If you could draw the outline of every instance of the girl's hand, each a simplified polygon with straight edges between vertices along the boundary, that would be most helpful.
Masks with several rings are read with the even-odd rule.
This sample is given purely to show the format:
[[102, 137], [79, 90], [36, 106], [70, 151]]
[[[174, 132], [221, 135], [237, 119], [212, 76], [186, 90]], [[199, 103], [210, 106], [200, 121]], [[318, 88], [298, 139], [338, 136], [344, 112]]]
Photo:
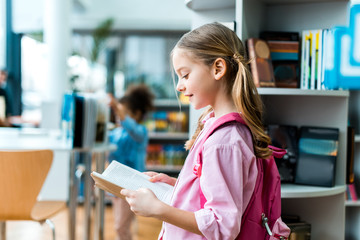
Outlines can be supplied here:
[[151, 177], [149, 180], [152, 182], [163, 182], [168, 184], [174, 186], [177, 180], [178, 179], [169, 176], [163, 173], [149, 172], [145, 172], [143, 173]]
[[158, 212], [159, 214], [161, 207], [165, 204], [159, 200], [151, 190], [145, 188], [141, 188], [135, 191], [127, 189], [122, 189], [120, 193], [125, 196], [126, 201], [130, 204], [130, 208], [136, 215], [144, 216], [145, 217], [153, 217], [157, 215]]
[[146, 171], [148, 172], [142, 172], [146, 175], [152, 177], [158, 174], [159, 174], [159, 173], [151, 171]]
[[119, 103], [118, 102], [112, 94], [108, 93], [108, 96], [109, 100], [108, 105], [113, 108], [113, 107], [117, 107], [115, 106]]
[[110, 100], [109, 101], [109, 105], [117, 116], [119, 117], [121, 121], [125, 119], [126, 113], [123, 105], [116, 100], [113, 95], [109, 93], [108, 96]]

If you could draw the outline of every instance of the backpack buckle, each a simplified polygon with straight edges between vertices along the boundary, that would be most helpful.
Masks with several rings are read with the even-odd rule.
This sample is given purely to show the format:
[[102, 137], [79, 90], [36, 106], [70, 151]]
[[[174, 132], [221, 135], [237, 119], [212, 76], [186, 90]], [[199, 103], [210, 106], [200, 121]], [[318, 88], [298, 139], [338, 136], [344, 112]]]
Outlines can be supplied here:
[[268, 224], [268, 219], [264, 213], [262, 213], [262, 224], [265, 228], [269, 236], [272, 236], [273, 235]]

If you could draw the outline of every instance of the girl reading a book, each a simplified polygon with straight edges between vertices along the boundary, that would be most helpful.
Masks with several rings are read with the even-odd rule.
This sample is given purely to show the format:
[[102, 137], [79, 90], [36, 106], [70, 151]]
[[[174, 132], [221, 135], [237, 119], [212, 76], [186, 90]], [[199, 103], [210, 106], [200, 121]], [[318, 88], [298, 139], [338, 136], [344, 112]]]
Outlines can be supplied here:
[[[109, 133], [109, 141], [117, 146], [117, 149], [109, 154], [109, 161], [115, 160], [139, 171], [145, 171], [145, 165], [146, 151], [148, 143], [148, 136], [146, 127], [141, 124], [147, 112], [153, 108], [153, 95], [150, 90], [145, 84], [130, 86], [124, 96], [117, 101], [111, 94], [110, 97], [110, 105], [116, 115], [119, 126]], [[112, 201], [115, 228], [117, 235], [117, 240], [131, 240], [131, 224], [134, 217], [134, 213], [130, 209], [125, 200], [113, 196]]]
[[[236, 239], [241, 229], [242, 215], [253, 193], [257, 174], [256, 157], [267, 158], [272, 154], [268, 147], [270, 139], [264, 132], [262, 124], [262, 103], [249, 71], [248, 62], [246, 58], [244, 45], [234, 32], [219, 23], [213, 23], [204, 25], [184, 35], [174, 48], [171, 55], [173, 67], [178, 77], [177, 90], [187, 96], [195, 109], [207, 108], [199, 119], [197, 129], [192, 137], [186, 144], [186, 148], [190, 151], [178, 178], [174, 179], [164, 174], [149, 173], [153, 182], [165, 182], [175, 186], [171, 201], [169, 205], [157, 199], [151, 191], [143, 188], [136, 191], [124, 189], [120, 193], [125, 196], [133, 212], [139, 215], [153, 217], [164, 221], [159, 239]], [[213, 133], [205, 142], [202, 149], [202, 166], [201, 177], [197, 177], [197, 154], [199, 150], [199, 143], [210, 126], [220, 117], [235, 113], [240, 115], [247, 125], [239, 124], [231, 124], [224, 126]], [[200, 189], [207, 200], [201, 208], [200, 199]]]

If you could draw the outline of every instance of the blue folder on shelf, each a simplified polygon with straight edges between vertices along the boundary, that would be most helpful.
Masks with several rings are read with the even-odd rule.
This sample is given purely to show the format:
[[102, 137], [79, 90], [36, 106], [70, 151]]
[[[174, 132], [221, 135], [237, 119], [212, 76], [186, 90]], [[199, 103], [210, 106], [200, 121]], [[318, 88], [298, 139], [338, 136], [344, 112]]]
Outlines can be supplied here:
[[352, 6], [350, 10], [350, 21], [349, 27], [345, 26], [340, 26], [332, 28], [329, 35], [326, 40], [326, 52], [325, 62], [326, 60], [325, 69], [325, 73], [324, 84], [327, 89], [360, 89], [360, 16], [360, 4]]

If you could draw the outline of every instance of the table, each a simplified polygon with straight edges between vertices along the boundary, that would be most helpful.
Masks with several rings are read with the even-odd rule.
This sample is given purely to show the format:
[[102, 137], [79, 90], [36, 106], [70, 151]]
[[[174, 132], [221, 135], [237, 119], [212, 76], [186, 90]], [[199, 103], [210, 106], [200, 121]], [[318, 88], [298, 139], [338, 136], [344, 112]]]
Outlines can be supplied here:
[[[108, 144], [95, 145], [94, 147], [88, 148], [72, 148], [71, 142], [63, 138], [62, 137], [60, 130], [31, 129], [11, 128], [0, 128], [0, 149], [7, 150], [23, 150], [46, 149], [50, 149], [54, 151], [66, 151], [70, 152], [69, 185], [69, 199], [68, 203], [69, 207], [69, 240], [75, 240], [76, 212], [78, 188], [78, 180], [75, 175], [76, 173], [76, 154], [83, 154], [84, 158], [84, 178], [85, 182], [84, 187], [85, 192], [84, 197], [85, 222], [84, 223], [84, 240], [90, 239], [91, 215], [91, 191], [93, 187], [91, 183], [90, 170], [91, 172], [91, 161], [93, 156], [96, 160], [96, 172], [103, 172], [105, 164], [106, 154], [108, 152], [116, 149], [116, 146]], [[94, 240], [104, 240], [104, 192], [96, 187], [95, 192], [94, 233]]]

